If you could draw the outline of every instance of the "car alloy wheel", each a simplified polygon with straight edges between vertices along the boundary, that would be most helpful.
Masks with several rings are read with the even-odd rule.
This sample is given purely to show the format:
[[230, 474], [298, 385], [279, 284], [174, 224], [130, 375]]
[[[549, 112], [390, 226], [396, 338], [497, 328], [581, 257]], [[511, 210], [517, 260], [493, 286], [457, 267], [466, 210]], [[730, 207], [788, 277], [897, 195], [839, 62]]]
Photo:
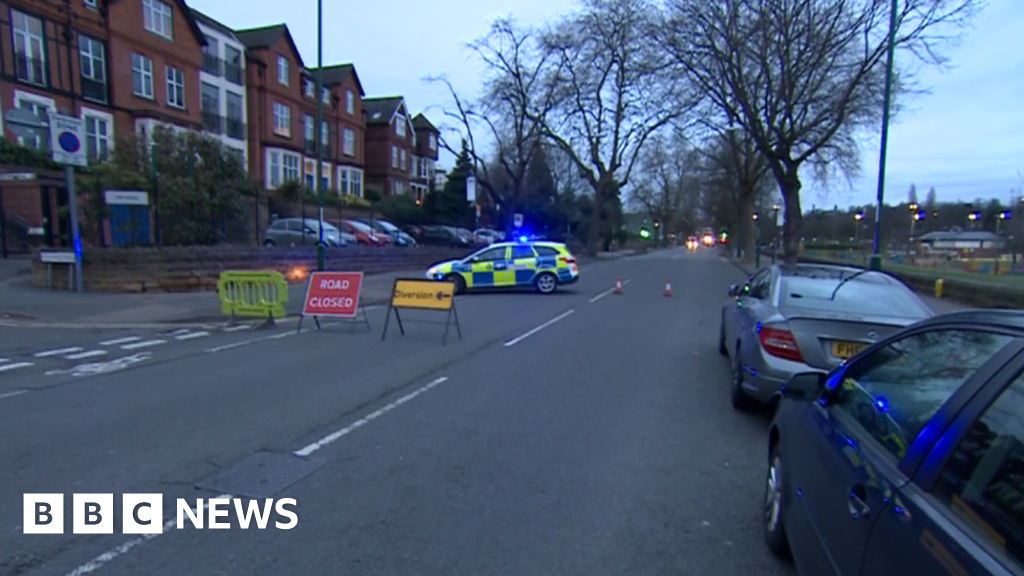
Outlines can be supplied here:
[[542, 293], [547, 294], [554, 292], [557, 287], [557, 279], [551, 273], [543, 273], [536, 280], [537, 289]]
[[781, 453], [778, 442], [771, 449], [769, 461], [769, 467], [766, 475], [764, 505], [764, 532], [765, 542], [772, 553], [781, 558], [789, 557], [790, 551], [784, 526], [783, 517], [784, 475]]

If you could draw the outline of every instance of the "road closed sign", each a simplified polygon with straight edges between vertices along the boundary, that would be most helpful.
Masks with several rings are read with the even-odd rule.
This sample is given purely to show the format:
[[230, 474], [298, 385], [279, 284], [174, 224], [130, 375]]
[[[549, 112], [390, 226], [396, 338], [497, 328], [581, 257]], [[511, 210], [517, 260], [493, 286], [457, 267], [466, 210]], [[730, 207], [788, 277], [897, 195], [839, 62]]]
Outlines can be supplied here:
[[303, 307], [302, 316], [356, 318], [362, 281], [363, 276], [362, 272], [313, 272], [310, 278]]

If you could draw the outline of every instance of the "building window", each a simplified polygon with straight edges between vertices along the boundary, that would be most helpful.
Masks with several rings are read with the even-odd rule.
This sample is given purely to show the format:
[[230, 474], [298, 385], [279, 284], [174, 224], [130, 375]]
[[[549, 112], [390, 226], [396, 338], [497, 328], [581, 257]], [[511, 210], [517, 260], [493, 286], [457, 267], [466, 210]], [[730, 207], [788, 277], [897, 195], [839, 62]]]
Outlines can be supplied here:
[[230, 91], [226, 91], [226, 133], [228, 137], [240, 140], [245, 140], [245, 115], [242, 95]]
[[342, 194], [349, 194], [349, 172], [347, 168], [339, 168], [338, 172], [339, 182], [339, 192]]
[[85, 99], [103, 103], [107, 102], [107, 93], [105, 69], [105, 47], [103, 43], [88, 36], [79, 34], [80, 73], [82, 84], [82, 94]]
[[315, 122], [313, 115], [305, 114], [304, 117], [304, 137], [307, 143], [313, 143], [315, 136], [314, 130]]
[[330, 90], [326, 87], [322, 89], [322, 100], [324, 104], [329, 105], [331, 104], [331, 97]]
[[299, 155], [287, 153], [282, 153], [282, 179], [284, 182], [293, 181], [301, 181], [301, 159]]
[[277, 69], [278, 81], [280, 85], [288, 86], [290, 73], [289, 70], [289, 61], [284, 55], [278, 55], [277, 62]]
[[159, 0], [143, 0], [143, 7], [144, 25], [145, 29], [153, 33], [164, 37], [173, 41], [173, 15], [171, 7], [167, 4]]
[[170, 66], [166, 66], [167, 92], [167, 102], [169, 106], [181, 109], [185, 109], [186, 105], [185, 96], [185, 83], [184, 72], [180, 69]]
[[219, 44], [218, 39], [209, 35], [204, 35], [206, 40], [207, 45], [202, 47], [202, 71], [215, 76], [221, 76], [221, 72], [222, 62], [220, 57]]
[[311, 98], [315, 98], [315, 84], [312, 80], [307, 78], [305, 81], [305, 96]]
[[396, 169], [400, 166], [398, 165], [399, 159], [398, 148], [393, 145], [391, 149], [392, 155], [392, 168]]
[[270, 188], [275, 189], [279, 187], [282, 183], [281, 172], [282, 172], [281, 159], [281, 155], [279, 151], [275, 150], [267, 150], [268, 160], [268, 176], [267, 178]]
[[346, 109], [348, 114], [353, 115], [355, 114], [355, 98], [353, 90], [346, 90]]
[[362, 185], [362, 171], [357, 169], [352, 169], [350, 172], [350, 193], [355, 196], [362, 197], [363, 192]]
[[435, 134], [431, 133], [429, 136], [429, 149], [432, 151], [436, 151], [438, 142], [437, 143], [437, 138]]
[[19, 80], [38, 85], [46, 85], [46, 77], [45, 44], [42, 20], [17, 11], [11, 10], [16, 73]]
[[274, 134], [290, 138], [290, 108], [286, 105], [275, 101], [274, 106]]
[[224, 76], [228, 81], [238, 85], [243, 85], [242, 53], [240, 49], [234, 46], [225, 44], [224, 49], [225, 54], [223, 63], [224, 69]]
[[154, 98], [153, 78], [153, 63], [151, 59], [138, 53], [132, 53], [132, 60], [133, 94], [142, 97], [152, 99]]
[[348, 156], [355, 156], [355, 134], [354, 130], [346, 128], [344, 132], [344, 154]]
[[405, 117], [401, 115], [396, 115], [395, 120], [396, 124], [395, 125], [396, 133], [399, 137], [406, 138], [406, 124]]
[[[15, 96], [14, 101], [15, 107], [27, 110], [33, 113], [44, 123], [48, 125], [50, 114], [56, 112], [55, 102], [51, 99], [38, 96], [30, 93], [15, 91]], [[33, 141], [27, 141], [22, 138], [18, 138], [19, 143], [25, 146], [35, 148], [42, 150], [49, 150], [50, 143], [48, 138], [37, 136]]]
[[85, 7], [93, 9], [97, 9], [98, 7], [97, 0], [83, 0], [83, 3]]
[[321, 133], [320, 137], [321, 139], [322, 147], [325, 152], [329, 151], [330, 139], [330, 134], [329, 125], [327, 121], [322, 121], [321, 126]]
[[102, 162], [108, 159], [111, 145], [112, 127], [112, 119], [109, 115], [83, 111], [83, 115], [86, 135], [87, 158], [91, 161], [97, 161]]
[[408, 168], [406, 151], [403, 147], [400, 152], [400, 169], [404, 171], [408, 171]]
[[206, 82], [201, 82], [201, 112], [204, 129], [208, 132], [217, 134], [221, 134], [223, 129], [220, 112], [220, 87]]

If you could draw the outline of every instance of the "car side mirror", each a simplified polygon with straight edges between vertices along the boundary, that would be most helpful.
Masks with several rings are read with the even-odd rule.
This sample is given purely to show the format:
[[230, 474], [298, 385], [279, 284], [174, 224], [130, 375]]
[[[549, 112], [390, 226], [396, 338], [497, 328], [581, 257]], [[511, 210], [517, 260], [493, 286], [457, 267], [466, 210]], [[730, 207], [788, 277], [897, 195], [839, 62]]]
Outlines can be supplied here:
[[740, 285], [736, 284], [734, 284], [729, 287], [728, 291], [728, 295], [734, 297], [738, 295], [740, 290]]
[[815, 371], [796, 373], [783, 385], [781, 392], [784, 398], [798, 400], [811, 400], [817, 397], [824, 387], [826, 380], [826, 373]]

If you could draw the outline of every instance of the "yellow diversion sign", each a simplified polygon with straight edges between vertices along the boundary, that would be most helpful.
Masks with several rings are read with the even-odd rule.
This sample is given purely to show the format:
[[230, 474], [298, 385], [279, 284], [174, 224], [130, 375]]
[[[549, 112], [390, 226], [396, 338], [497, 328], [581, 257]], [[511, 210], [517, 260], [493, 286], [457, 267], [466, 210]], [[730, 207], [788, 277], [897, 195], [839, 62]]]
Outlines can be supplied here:
[[405, 335], [404, 325], [399, 310], [404, 309], [424, 310], [446, 312], [445, 326], [443, 343], [446, 343], [450, 324], [454, 321], [460, 341], [462, 336], [454, 301], [455, 297], [455, 283], [443, 280], [403, 279], [396, 279], [392, 291], [387, 318], [384, 325], [382, 340], [386, 338], [388, 326], [393, 312], [402, 335]]
[[391, 303], [392, 308], [401, 308], [424, 309], [446, 311], [452, 308], [454, 300], [455, 283], [443, 281], [396, 279], [393, 289]]

